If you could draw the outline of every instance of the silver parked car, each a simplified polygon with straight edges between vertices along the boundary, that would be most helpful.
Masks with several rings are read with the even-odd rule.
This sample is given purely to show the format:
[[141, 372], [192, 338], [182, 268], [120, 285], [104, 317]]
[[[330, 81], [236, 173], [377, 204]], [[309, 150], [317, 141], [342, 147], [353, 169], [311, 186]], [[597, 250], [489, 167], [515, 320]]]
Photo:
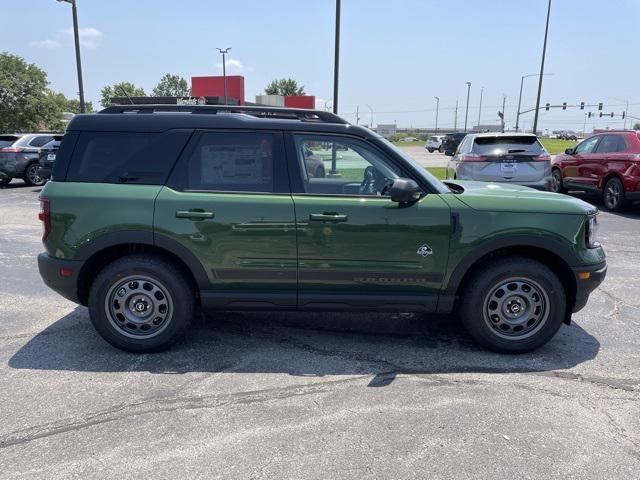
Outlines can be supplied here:
[[481, 134], [468, 134], [461, 143], [447, 166], [447, 178], [452, 179], [512, 183], [531, 187], [542, 190], [551, 190], [551, 157], [535, 135], [519, 133], [483, 133]]
[[427, 149], [429, 153], [431, 153], [437, 150], [441, 152], [442, 141], [444, 137], [444, 135], [434, 135], [428, 137], [425, 145], [425, 149]]

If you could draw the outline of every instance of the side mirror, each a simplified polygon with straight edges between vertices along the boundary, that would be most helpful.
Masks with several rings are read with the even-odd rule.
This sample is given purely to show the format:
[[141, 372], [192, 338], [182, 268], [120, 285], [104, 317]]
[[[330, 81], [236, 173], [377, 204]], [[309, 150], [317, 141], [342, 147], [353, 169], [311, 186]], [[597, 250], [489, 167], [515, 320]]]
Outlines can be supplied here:
[[446, 156], [454, 156], [454, 153], [456, 153], [452, 150], [447, 150], [444, 152]]
[[573, 148], [568, 148], [565, 150], [565, 154], [570, 155], [574, 155], [575, 153], [575, 149]]
[[396, 178], [389, 190], [389, 194], [393, 202], [397, 202], [401, 204], [408, 204], [417, 201], [423, 193], [415, 181], [405, 178]]

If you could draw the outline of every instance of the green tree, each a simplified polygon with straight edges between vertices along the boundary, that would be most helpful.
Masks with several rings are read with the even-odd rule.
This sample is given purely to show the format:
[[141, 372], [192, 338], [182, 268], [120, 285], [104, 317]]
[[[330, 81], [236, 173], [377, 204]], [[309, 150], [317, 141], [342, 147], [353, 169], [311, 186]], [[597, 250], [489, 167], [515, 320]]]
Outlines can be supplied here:
[[[67, 99], [66, 107], [65, 108], [65, 112], [75, 113], [76, 114], [80, 113], [80, 103], [78, 99]], [[91, 101], [85, 101], [85, 113], [91, 113], [94, 111], [93, 106]]]
[[132, 82], [123, 81], [110, 86], [106, 86], [101, 89], [101, 100], [100, 102], [103, 107], [107, 107], [111, 105], [111, 98], [118, 97], [125, 97], [124, 91], [131, 97], [138, 96], [146, 96], [144, 89], [136, 86]]
[[636, 122], [633, 127], [634, 130], [640, 130], [640, 122]]
[[265, 89], [265, 93], [268, 95], [282, 95], [286, 96], [299, 95], [305, 95], [304, 86], [298, 86], [297, 81], [291, 78], [283, 79], [275, 79], [270, 82]]
[[166, 73], [152, 91], [152, 96], [169, 96], [176, 97], [189, 96], [191, 95], [191, 91], [186, 80], [182, 77], [178, 75], [174, 75]]
[[24, 58], [4, 52], [0, 54], [0, 132], [21, 131], [32, 131], [44, 128], [57, 128], [61, 126], [62, 112], [64, 111], [62, 99], [64, 95], [51, 92], [48, 87], [48, 83], [46, 73], [35, 65], [27, 63]]

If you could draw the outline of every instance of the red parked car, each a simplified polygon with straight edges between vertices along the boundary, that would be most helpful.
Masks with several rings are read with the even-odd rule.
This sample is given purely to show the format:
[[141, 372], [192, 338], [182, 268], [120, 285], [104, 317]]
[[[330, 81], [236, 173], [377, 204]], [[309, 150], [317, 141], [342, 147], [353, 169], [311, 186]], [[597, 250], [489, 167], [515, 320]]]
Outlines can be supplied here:
[[620, 211], [628, 201], [640, 200], [640, 132], [624, 130], [600, 133], [587, 138], [573, 148], [568, 148], [564, 154], [556, 156], [552, 163], [552, 187], [554, 192], [563, 193], [567, 190], [578, 190], [596, 192], [602, 195], [605, 208], [612, 211]]

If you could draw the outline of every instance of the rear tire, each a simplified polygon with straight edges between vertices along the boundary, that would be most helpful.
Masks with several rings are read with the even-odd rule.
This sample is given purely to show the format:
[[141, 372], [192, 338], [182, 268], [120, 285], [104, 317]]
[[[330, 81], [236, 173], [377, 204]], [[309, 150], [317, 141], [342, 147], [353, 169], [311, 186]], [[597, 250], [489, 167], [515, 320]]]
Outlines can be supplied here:
[[28, 164], [25, 170], [23, 177], [24, 182], [29, 186], [41, 186], [45, 184], [47, 179], [40, 177], [38, 173], [39, 165], [36, 161], [32, 163]]
[[625, 205], [625, 192], [624, 187], [620, 179], [616, 177], [612, 177], [607, 182], [603, 190], [603, 202], [606, 209], [610, 211], [621, 211]]
[[194, 291], [190, 279], [184, 271], [171, 262], [154, 255], [137, 254], [120, 258], [107, 266], [97, 275], [90, 288], [88, 305], [91, 320], [98, 333], [110, 344], [125, 351], [137, 353], [153, 352], [163, 350], [171, 346], [185, 333], [193, 318], [196, 304]]
[[513, 256], [489, 261], [465, 280], [461, 301], [461, 314], [464, 327], [477, 343], [490, 350], [501, 353], [525, 353], [544, 345], [554, 336], [562, 324], [567, 306], [564, 288], [557, 277], [549, 268], [537, 261], [524, 257]]
[[0, 186], [4, 186], [8, 185], [11, 181], [12, 179], [8, 177], [4, 177], [0, 179]]
[[430, 149], [432, 148], [428, 149], [429, 154], [430, 153], [433, 153], [434, 151], [434, 149]]
[[561, 171], [557, 169], [553, 169], [552, 174], [552, 191], [556, 193], [564, 193], [567, 191], [566, 190], [563, 185]]

